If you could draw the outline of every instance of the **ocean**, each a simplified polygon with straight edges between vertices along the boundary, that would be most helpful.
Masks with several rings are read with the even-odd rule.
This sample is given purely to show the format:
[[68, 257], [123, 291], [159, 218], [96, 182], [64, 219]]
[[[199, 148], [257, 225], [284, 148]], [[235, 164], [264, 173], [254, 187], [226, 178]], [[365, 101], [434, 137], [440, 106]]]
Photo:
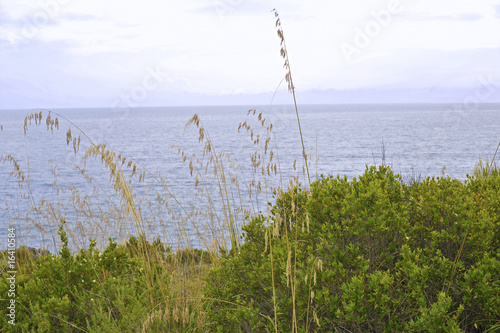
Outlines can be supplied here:
[[[189, 161], [195, 153], [198, 159], [203, 156], [204, 146], [199, 140], [199, 129], [192, 125], [185, 128], [186, 123], [195, 113], [199, 115], [204, 130], [205, 140], [209, 138], [216, 153], [222, 153], [234, 163], [223, 166], [239, 179], [230, 196], [234, 206], [245, 206], [253, 213], [264, 211], [272, 197], [263, 190], [258, 196], [254, 188], [252, 199], [244, 202], [234, 196], [246, 197], [249, 183], [253, 181], [275, 186], [287, 184], [294, 175], [304, 184], [302, 149], [294, 106], [278, 106], [260, 106], [152, 107], [129, 109], [90, 108], [52, 110], [65, 118], [59, 117], [59, 129], [48, 130], [45, 124], [46, 110], [42, 125], [32, 124], [24, 135], [23, 124], [26, 115], [40, 110], [0, 110], [0, 154], [4, 159], [0, 167], [0, 232], [6, 235], [8, 227], [16, 226], [20, 243], [33, 247], [56, 246], [55, 233], [62, 217], [83, 234], [75, 237], [84, 244], [89, 235], [113, 236], [120, 238], [135, 231], [131, 223], [117, 223], [118, 215], [107, 214], [107, 210], [122, 204], [110, 183], [110, 173], [99, 159], [88, 161], [83, 173], [82, 159], [86, 149], [93, 143], [106, 143], [117, 155], [126, 156], [125, 175], [131, 175], [126, 163], [131, 160], [138, 164], [137, 171], [148, 170], [145, 182], [130, 181], [149, 234], [175, 244], [175, 238], [167, 240], [179, 227], [165, 226], [175, 218], [185, 219], [191, 210], [207, 211], [207, 195], [195, 194], [196, 171], [205, 172], [205, 162], [194, 163], [195, 171], [192, 176]], [[353, 104], [347, 105], [299, 105], [299, 113], [306, 152], [309, 157], [311, 179], [316, 180], [322, 175], [341, 175], [351, 178], [360, 176], [368, 165], [387, 164], [406, 181], [446, 175], [463, 181], [472, 172], [479, 159], [491, 159], [500, 141], [500, 104], [465, 105], [461, 104]], [[209, 166], [204, 180], [206, 193], [211, 192], [215, 201], [220, 188]], [[278, 162], [279, 176], [262, 175], [261, 167], [266, 165], [271, 148], [274, 162]], [[66, 145], [66, 132], [70, 127], [74, 137], [82, 132], [79, 152], [75, 153], [72, 144]], [[15, 168], [11, 161], [4, 158], [10, 154], [17, 162], [26, 177], [21, 182], [11, 173]], [[256, 150], [264, 160], [255, 174], [250, 156]], [[192, 246], [204, 246], [195, 234], [201, 232], [187, 225], [184, 232], [193, 235]], [[244, 128], [237, 129], [244, 120], [254, 128], [253, 140]], [[269, 133], [266, 128], [273, 123], [267, 150], [264, 146]], [[166, 188], [151, 176], [163, 177]], [[178, 153], [179, 146], [185, 151], [186, 161]], [[250, 109], [255, 109], [257, 114], [246, 115]], [[258, 135], [259, 145], [252, 144]]]

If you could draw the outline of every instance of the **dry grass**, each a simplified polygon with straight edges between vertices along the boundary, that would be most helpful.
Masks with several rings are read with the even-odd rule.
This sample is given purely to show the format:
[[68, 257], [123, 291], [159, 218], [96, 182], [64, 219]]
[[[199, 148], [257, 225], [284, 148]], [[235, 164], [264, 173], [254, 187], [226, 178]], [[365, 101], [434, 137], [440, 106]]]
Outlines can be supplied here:
[[[59, 187], [58, 180], [57, 164], [52, 162], [53, 187], [67, 199], [66, 203], [49, 201], [45, 199], [38, 200], [31, 194], [29, 170], [24, 170], [19, 162], [12, 155], [2, 156], [1, 162], [13, 166], [10, 176], [16, 179], [20, 189], [26, 190], [23, 195], [29, 198], [32, 203], [22, 222], [22, 229], [28, 234], [33, 232], [48, 236], [69, 215], [75, 218], [64, 226], [76, 249], [87, 245], [89, 239], [95, 239], [101, 248], [105, 246], [109, 237], [118, 237], [123, 244], [131, 235], [138, 236], [139, 242], [137, 254], [144, 263], [146, 279], [149, 283], [149, 293], [153, 310], [143, 324], [144, 332], [158, 320], [169, 321], [172, 328], [186, 329], [196, 323], [197, 327], [203, 327], [205, 319], [203, 312], [203, 299], [204, 277], [209, 268], [218, 265], [222, 255], [240, 247], [240, 230], [246, 220], [259, 213], [256, 199], [264, 195], [266, 202], [271, 200], [271, 193], [281, 190], [283, 183], [280, 172], [277, 148], [273, 141], [273, 126], [264, 115], [253, 109], [247, 113], [247, 119], [239, 124], [238, 131], [248, 136], [255, 148], [250, 155], [254, 178], [246, 182], [238, 162], [233, 159], [232, 153], [225, 151], [217, 151], [199, 116], [195, 114], [186, 125], [185, 132], [195, 129], [203, 149], [201, 155], [191, 154], [178, 144], [172, 146], [185, 164], [194, 180], [193, 199], [201, 205], [189, 209], [183, 206], [169, 189], [166, 179], [156, 174], [122, 154], [116, 153], [109, 145], [94, 142], [72, 122], [57, 113], [45, 110], [30, 114], [25, 118], [24, 127], [25, 134], [34, 126], [45, 124], [49, 132], [60, 131], [62, 122], [68, 125], [65, 137], [66, 144], [73, 148], [75, 155], [79, 154], [82, 141], [88, 141], [88, 147], [83, 153], [81, 162], [74, 165], [74, 170], [85, 182], [93, 187], [91, 195], [84, 193], [74, 185]], [[186, 260], [175, 259], [168, 262], [160, 262], [163, 276], [169, 276], [169, 293], [164, 295], [165, 303], [157, 304], [153, 297], [154, 290], [158, 288], [158, 280], [154, 279], [153, 267], [158, 264], [157, 256], [145, 243], [158, 235], [158, 231], [167, 236], [167, 246], [182, 251], [188, 256], [192, 247], [201, 247], [209, 256], [208, 261], [195, 262], [195, 254]], [[88, 166], [93, 163], [101, 165], [108, 172], [112, 193], [89, 170]], [[135, 189], [138, 185], [149, 185], [149, 190], [140, 197]], [[195, 230], [198, 243], [192, 244], [193, 237], [187, 230]], [[161, 191], [154, 192], [152, 184], [160, 185]], [[56, 237], [52, 235], [54, 244], [58, 244]], [[129, 232], [129, 225], [134, 226], [133, 231]], [[266, 204], [268, 217], [271, 212]]]
[[302, 154], [304, 159], [304, 163], [307, 173], [308, 180], [309, 184], [311, 183], [309, 171], [309, 165], [303, 139], [300, 121], [295, 92], [289, 59], [281, 21], [278, 13], [276, 9], [273, 9], [273, 11], [277, 20], [276, 21], [277, 33], [280, 39], [281, 50], [280, 51], [281, 55], [285, 61], [284, 63], [284, 67], [287, 71], [285, 78], [288, 85], [288, 90], [292, 93], [293, 97], [296, 114], [299, 131], [302, 147]]
[[[35, 198], [30, 189], [30, 166], [28, 156], [26, 171], [13, 155], [0, 156], [0, 162], [11, 166], [10, 177], [16, 179], [22, 197], [30, 200], [30, 208], [21, 216], [16, 216], [15, 209], [6, 202], [2, 212], [12, 222], [21, 220], [24, 236], [32, 234], [49, 235], [59, 248], [54, 232], [68, 215], [75, 216], [74, 221], [65, 227], [73, 244], [83, 248], [90, 239], [95, 239], [101, 248], [105, 246], [109, 237], [116, 237], [123, 243], [133, 235], [139, 240], [134, 253], [142, 261], [148, 289], [144, 291], [145, 297], [149, 297], [151, 310], [140, 325], [142, 332], [154, 331], [159, 322], [165, 324], [173, 331], [206, 330], [207, 321], [203, 310], [205, 299], [203, 295], [205, 276], [208, 270], [221, 264], [221, 260], [225, 255], [241, 246], [240, 231], [248, 219], [260, 213], [274, 222], [265, 235], [265, 252], [270, 254], [273, 290], [274, 318], [268, 318], [274, 325], [274, 330], [278, 333], [278, 312], [276, 300], [274, 265], [286, 267], [286, 284], [292, 298], [292, 332], [308, 331], [309, 327], [297, 327], [298, 317], [306, 317], [305, 323], [320, 325], [315, 306], [316, 273], [323, 270], [323, 264], [319, 258], [305, 278], [309, 294], [305, 313], [299, 313], [296, 307], [297, 277], [297, 228], [292, 228], [299, 214], [299, 205], [292, 196], [290, 216], [272, 216], [268, 204], [265, 212], [259, 212], [259, 199], [263, 196], [266, 203], [272, 200], [272, 194], [291, 190], [299, 184], [299, 175], [285, 182], [281, 173], [279, 152], [272, 124], [264, 114], [252, 108], [238, 127], [237, 131], [248, 136], [254, 148], [249, 154], [253, 174], [251, 179], [246, 179], [241, 166], [230, 152], [217, 149], [200, 117], [196, 113], [185, 125], [184, 134], [196, 136], [202, 148], [201, 154], [190, 153], [177, 142], [171, 146], [186, 165], [194, 182], [191, 199], [198, 204], [194, 207], [187, 207], [175, 195], [164, 176], [149, 171], [145, 166], [114, 150], [104, 143], [96, 143], [75, 124], [61, 115], [47, 110], [29, 114], [24, 120], [24, 135], [31, 127], [45, 125], [49, 132], [59, 131], [63, 124], [69, 126], [64, 140], [77, 156], [84, 142], [87, 147], [83, 153], [81, 162], [73, 166], [74, 172], [93, 188], [90, 195], [74, 185], [59, 187], [58, 181], [57, 163], [52, 163], [53, 188], [66, 199], [57, 202]], [[286, 72], [285, 80], [293, 97], [301, 141], [303, 161], [302, 174], [310, 184], [310, 161], [305, 150], [289, 59], [281, 22], [275, 9], [276, 25]], [[287, 243], [287, 261], [275, 263], [273, 241], [285, 233], [287, 241], [289, 230], [295, 230], [295, 241]], [[172, 255], [168, 261], [162, 259], [147, 243], [159, 235], [178, 255]], [[90, 172], [89, 164], [99, 164], [108, 172], [111, 191]], [[492, 165], [479, 165], [475, 171], [477, 175], [489, 174]], [[200, 260], [194, 248], [202, 248], [208, 257]], [[309, 220], [307, 216], [301, 226], [302, 230], [309, 230]], [[158, 302], [154, 296], [157, 289], [162, 291], [162, 301]], [[461, 247], [455, 262], [454, 271], [461, 254]], [[33, 256], [27, 255], [25, 261], [33, 262]], [[164, 281], [169, 280], [168, 288], [164, 288]], [[294, 170], [301, 170], [297, 165], [294, 161]], [[139, 187], [145, 190], [140, 194]]]
[[[239, 124], [238, 132], [248, 135], [255, 149], [249, 154], [253, 173], [252, 179], [246, 180], [238, 161], [227, 151], [217, 151], [208, 131], [196, 113], [187, 123], [184, 132], [189, 134], [193, 128], [203, 149], [200, 155], [188, 152], [177, 143], [171, 146], [189, 169], [190, 175], [194, 178], [193, 201], [198, 203], [197, 207], [187, 208], [177, 198], [162, 175], [150, 172], [145, 166], [114, 150], [104, 143], [96, 143], [74, 123], [60, 114], [45, 109], [27, 115], [24, 121], [24, 135], [34, 126], [41, 126], [43, 122], [51, 133], [60, 130], [63, 124], [68, 126], [65, 138], [66, 144], [72, 148], [76, 158], [82, 146], [86, 146], [80, 163], [73, 165], [75, 174], [80, 176], [92, 189], [90, 194], [73, 185], [62, 187], [58, 185], [58, 165], [52, 161], [53, 187], [63, 200], [57, 202], [33, 197], [30, 188], [29, 157], [26, 171], [13, 155], [0, 156], [0, 163], [12, 165], [11, 177], [17, 179], [19, 189], [24, 191], [21, 195], [29, 198], [31, 204], [24, 216], [10, 215], [10, 222], [21, 223], [25, 236], [35, 233], [52, 238], [54, 247], [60, 247], [55, 231], [69, 215], [75, 218], [65, 226], [75, 250], [88, 244], [89, 239], [95, 239], [101, 248], [105, 246], [109, 237], [117, 237], [123, 243], [132, 235], [137, 236], [138, 241], [137, 255], [143, 262], [149, 290], [145, 291], [150, 298], [152, 311], [142, 324], [142, 332], [149, 331], [157, 321], [167, 322], [173, 330], [183, 330], [194, 325], [201, 329], [206, 323], [203, 307], [204, 276], [209, 268], [219, 265], [222, 256], [240, 246], [240, 230], [249, 218], [260, 213], [270, 217], [269, 204], [266, 212], [259, 212], [258, 199], [263, 196], [266, 203], [272, 200], [272, 193], [281, 192], [284, 187], [295, 187], [299, 181], [298, 176], [284, 184], [280, 168], [279, 155], [272, 124], [264, 114], [252, 109], [247, 114], [247, 119]], [[285, 61], [285, 79], [293, 96], [301, 139], [304, 162], [303, 171], [310, 183], [309, 164], [304, 145], [289, 60], [279, 14], [274, 10], [277, 29], [281, 44], [281, 54]], [[188, 258], [172, 260], [168, 262], [159, 261], [146, 242], [161, 234], [167, 245], [176, 251], [183, 251]], [[297, 262], [293, 243], [289, 245], [289, 254], [287, 262], [287, 281], [295, 300]], [[157, 303], [153, 296], [156, 289], [165, 290], [154, 277], [160, 264], [162, 276], [170, 276], [169, 293], [163, 295], [164, 303]], [[107, 171], [111, 190], [89, 171], [89, 165], [99, 165]], [[282, 228], [278, 222], [273, 232], [266, 235], [266, 244], [273, 260], [273, 238], [279, 237], [280, 230], [286, 231], [292, 228]], [[192, 247], [201, 247], [210, 257], [207, 264], [204, 260], [196, 263], [194, 254], [189, 258]], [[281, 216], [282, 224], [292, 224], [294, 216]], [[6, 202], [4, 212], [8, 215], [16, 210]], [[140, 185], [148, 189], [140, 196], [137, 190]], [[274, 327], [278, 331], [276, 302], [275, 308]], [[294, 307], [294, 332], [298, 332]], [[311, 284], [311, 305], [314, 298], [313, 284]], [[308, 310], [307, 316], [315, 317], [315, 313]], [[195, 235], [190, 234], [187, 230], [195, 230]]]

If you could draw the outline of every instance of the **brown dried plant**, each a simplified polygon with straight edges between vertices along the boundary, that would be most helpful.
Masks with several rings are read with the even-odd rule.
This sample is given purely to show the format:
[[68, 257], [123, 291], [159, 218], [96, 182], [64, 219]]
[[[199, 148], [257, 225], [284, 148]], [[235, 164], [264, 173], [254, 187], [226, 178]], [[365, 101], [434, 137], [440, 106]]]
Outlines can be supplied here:
[[[195, 177], [195, 189], [201, 184], [196, 194], [206, 198], [209, 204], [208, 208], [211, 222], [211, 232], [214, 237], [215, 246], [227, 250], [224, 233], [220, 234], [222, 239], [218, 240], [219, 233], [215, 230], [228, 230], [232, 249], [237, 249], [239, 246], [237, 215], [237, 209], [242, 202], [240, 194], [238, 191], [239, 185], [237, 176], [232, 170], [237, 168], [237, 162], [231, 160], [231, 154], [225, 151], [217, 152], [208, 132], [203, 125], [199, 117], [196, 113], [187, 123], [185, 127], [184, 132], [191, 126], [195, 126], [198, 131], [198, 141], [203, 144], [203, 150], [201, 158], [194, 154], [189, 158], [189, 164], [190, 174]], [[214, 205], [214, 199], [208, 188], [207, 172], [211, 167], [213, 171], [213, 177], [216, 182], [218, 190], [217, 197], [220, 199], [222, 218], [216, 218], [217, 224], [215, 226], [213, 216], [218, 216], [218, 211]], [[179, 154], [184, 162], [187, 160], [187, 154], [183, 148], [175, 144], [171, 148], [177, 148]], [[235, 197], [241, 200], [236, 206], [231, 203]], [[243, 208], [242, 212], [247, 212]], [[231, 184], [234, 188], [232, 191]]]
[[[168, 240], [170, 228], [174, 226], [175, 238], [169, 245], [176, 243], [178, 251], [185, 253], [184, 258], [173, 256], [168, 263], [159, 261], [140, 241], [139, 253], [149, 269], [154, 265], [161, 265], [164, 275], [170, 275], [168, 295], [164, 294], [165, 303], [159, 304], [152, 296], [155, 285], [153, 273], [149, 279], [151, 310], [142, 325], [143, 331], [148, 331], [159, 321], [169, 322], [170, 327], [183, 329], [193, 324], [200, 328], [206, 323], [202, 309], [204, 277], [208, 265], [201, 263], [187, 265], [185, 261], [193, 251], [189, 231], [194, 229], [197, 237], [208, 251], [212, 265], [220, 264], [221, 253], [237, 250], [240, 245], [240, 229], [247, 219], [262, 213], [259, 209], [259, 195], [265, 195], [268, 222], [272, 220], [268, 202], [272, 201], [271, 193], [279, 196], [284, 186], [281, 174], [278, 151], [272, 124], [264, 114], [252, 108], [247, 114], [247, 119], [239, 124], [237, 131], [247, 133], [255, 150], [250, 155], [250, 165], [253, 172], [251, 180], [247, 182], [241, 166], [231, 153], [217, 148], [197, 113], [186, 123], [185, 132], [191, 127], [196, 128], [198, 140], [202, 145], [202, 151], [199, 155], [189, 154], [177, 143], [173, 145], [181, 159], [188, 165], [195, 189], [193, 198], [197, 205], [189, 210], [179, 202], [168, 186], [167, 180], [158, 173], [151, 173], [146, 167], [115, 151], [104, 143], [96, 143], [75, 124], [56, 112], [45, 110], [29, 114], [24, 121], [24, 135], [30, 127], [45, 124], [51, 133], [60, 129], [60, 118], [69, 124], [65, 139], [67, 145], [72, 148], [75, 155], [79, 153], [82, 141], [90, 143], [83, 154], [81, 163], [73, 165], [74, 170], [89, 184], [93, 185], [93, 194], [85, 193], [73, 185], [62, 188], [57, 187], [57, 164], [53, 163], [53, 187], [57, 189], [57, 194], [69, 196], [68, 204], [80, 218], [72, 224], [75, 229], [67, 229], [73, 239], [80, 239], [82, 247], [88, 238], [101, 237], [102, 241], [106, 241], [106, 236], [120, 231], [120, 235], [127, 232], [126, 224], [131, 220], [139, 239], [144, 241], [161, 227]], [[275, 284], [280, 278], [274, 276], [274, 265], [285, 265], [287, 284], [290, 288], [294, 304], [294, 323], [298, 315], [295, 310], [296, 273], [297, 267], [296, 244], [288, 243], [288, 257], [285, 263], [276, 263], [273, 254], [273, 240], [292, 229], [298, 208], [292, 200], [292, 216], [274, 216], [273, 225], [265, 235], [265, 251], [270, 253], [275, 312], [274, 325], [278, 332]], [[305, 150], [289, 59], [282, 27], [277, 11], [273, 10], [286, 72], [285, 79], [293, 97], [307, 175], [310, 185], [309, 164]], [[59, 202], [52, 202], [43, 199], [37, 204], [32, 196], [32, 210], [43, 219], [58, 222], [67, 214], [68, 207]], [[110, 183], [120, 203], [89, 172], [87, 164], [99, 162], [108, 170]], [[1, 163], [10, 163], [13, 167], [12, 176], [17, 178], [20, 187], [27, 184], [29, 189], [29, 176], [13, 156], [0, 156]], [[315, 271], [311, 271], [310, 302], [306, 315], [317, 319], [313, 306]], [[142, 198], [137, 196], [134, 185], [141, 183], [144, 188], [146, 179], [151, 182]], [[286, 185], [292, 189], [300, 184], [298, 175]], [[155, 192], [153, 182], [165, 191]], [[33, 224], [41, 231], [43, 224], [39, 221]], [[292, 331], [299, 331], [295, 324]]]
[[[210, 138], [196, 114], [186, 126], [194, 125], [198, 129], [200, 142], [204, 143], [203, 153], [199, 160], [194, 154], [189, 158], [183, 150], [179, 150], [183, 161], [189, 161], [190, 173], [196, 177], [195, 187], [201, 190], [195, 194], [195, 198], [203, 196], [208, 199], [208, 210], [198, 209], [187, 211], [169, 190], [165, 179], [158, 174], [152, 174], [145, 168], [122, 154], [115, 152], [104, 143], [96, 144], [74, 124], [68, 120], [70, 126], [66, 134], [66, 143], [73, 148], [75, 154], [79, 152], [82, 135], [91, 143], [83, 155], [81, 165], [74, 165], [75, 170], [89, 183], [95, 184], [96, 197], [81, 194], [78, 188], [71, 186], [60, 191], [70, 194], [70, 201], [83, 220], [74, 221], [73, 225], [78, 231], [68, 230], [74, 238], [81, 237], [83, 247], [85, 238], [100, 235], [104, 236], [106, 227], [111, 232], [113, 227], [121, 229], [130, 215], [138, 235], [147, 234], [145, 229], [153, 231], [161, 224], [166, 231], [172, 223], [177, 223], [178, 250], [188, 249], [189, 243], [188, 230], [193, 227], [214, 261], [221, 247], [227, 252], [225, 236], [228, 232], [233, 250], [239, 246], [238, 223], [243, 223], [245, 216], [250, 216], [251, 212], [246, 207], [239, 188], [238, 176], [234, 170], [239, 168], [238, 163], [232, 160], [230, 153], [223, 151], [217, 153]], [[174, 259], [174, 265], [165, 268], [178, 278], [171, 280], [172, 285], [170, 298], [185, 299], [190, 295], [187, 290], [197, 294], [202, 294], [203, 278], [205, 269], [202, 265], [189, 267], [189, 271], [196, 268], [195, 274], [187, 273], [185, 265]], [[115, 206], [110, 195], [102, 206], [96, 192], [105, 193], [105, 191], [87, 171], [87, 165], [91, 160], [100, 161], [109, 171], [109, 181], [120, 199], [121, 205]], [[131, 184], [132, 176], [138, 178], [138, 182], [145, 183], [146, 175], [162, 186], [166, 193], [157, 193], [157, 208], [147, 199], [138, 199]], [[59, 130], [59, 118], [67, 120], [59, 114], [49, 111], [46, 121], [48, 131]], [[28, 115], [25, 119], [25, 135], [34, 121], [35, 127], [43, 123], [43, 111]], [[55, 216], [64, 216], [64, 211], [61, 206], [55, 206], [46, 200], [42, 205]], [[218, 189], [215, 199], [209, 192], [208, 184], [213, 182], [206, 176], [210, 166]], [[172, 217], [170, 224], [162, 218], [153, 218], [154, 214], [165, 215], [159, 211], [163, 206]], [[149, 253], [143, 251], [144, 258], [148, 263], [151, 259]], [[178, 209], [169, 205], [170, 199], [174, 201]], [[217, 201], [222, 204], [221, 210], [215, 207]], [[205, 233], [202, 229], [208, 227], [211, 233]], [[197, 308], [201, 309], [201, 298], [199, 298]], [[155, 287], [151, 279], [151, 290]], [[43, 211], [41, 204], [37, 211]], [[22, 172], [17, 172], [22, 180]], [[43, 217], [49, 218], [45, 211]], [[58, 173], [54, 170], [54, 179]], [[94, 232], [89, 228], [94, 225]], [[183, 320], [188, 320], [184, 313]], [[199, 322], [204, 317], [197, 317]], [[55, 179], [52, 186], [57, 185]], [[265, 145], [267, 151], [268, 141]], [[257, 187], [260, 191], [260, 183]]]
[[[100, 160], [102, 164], [109, 170], [109, 181], [113, 186], [114, 190], [119, 196], [122, 209], [115, 209], [115, 220], [123, 225], [130, 215], [139, 241], [139, 252], [145, 262], [145, 267], [148, 268], [145, 272], [146, 278], [151, 287], [150, 292], [150, 296], [152, 297], [154, 282], [153, 276], [150, 271], [151, 267], [151, 259], [153, 255], [149, 251], [146, 242], [145, 231], [143, 225], [143, 218], [134, 196], [130, 181], [132, 177], [137, 176], [139, 183], [144, 182], [147, 174], [149, 174], [156, 179], [156, 176], [151, 173], [146, 169], [126, 157], [116, 153], [112, 150], [108, 148], [105, 143], [95, 144], [88, 135], [72, 122], [61, 115], [49, 110], [46, 119], [47, 130], [53, 132], [54, 128], [59, 129], [59, 117], [71, 124], [66, 134], [66, 141], [67, 145], [72, 145], [75, 155], [79, 151], [81, 140], [81, 134], [91, 143], [84, 154], [82, 161], [83, 167], [76, 166], [76, 168], [87, 180], [92, 181], [95, 179], [87, 174], [85, 170], [87, 164], [90, 159]], [[25, 118], [24, 125], [24, 131], [26, 136], [26, 134], [33, 121], [36, 127], [42, 123], [43, 115], [42, 111], [30, 114]], [[85, 209], [85, 204], [89, 201], [86, 197], [82, 202], [77, 189], [73, 189], [73, 195], [72, 199], [76, 206]], [[54, 207], [49, 203], [42, 200], [42, 204], [46, 205], [49, 211], [54, 211]], [[82, 224], [75, 224], [80, 230], [80, 234], [85, 234], [85, 229]], [[76, 129], [81, 133], [77, 137], [74, 135], [71, 129], [72, 127]], [[123, 167], [129, 169], [129, 178], [125, 175]], [[106, 217], [103, 221], [97, 221], [96, 225], [102, 230], [100, 222], [106, 222]], [[88, 216], [96, 215], [89, 210]], [[71, 230], [67, 230], [75, 237], [77, 236]], [[52, 114], [53, 112], [57, 117], [53, 119]], [[40, 205], [36, 211], [41, 211]]]
[[293, 97], [296, 114], [298, 125], [302, 146], [302, 155], [304, 159], [309, 185], [311, 184], [307, 156], [303, 139], [297, 104], [296, 99], [295, 88], [292, 77], [290, 63], [285, 41], [284, 34], [281, 21], [278, 13], [276, 9], [272, 9], [276, 18], [277, 33], [280, 39], [280, 47], [281, 45], [280, 53], [282, 57], [285, 61], [283, 66], [286, 70], [285, 80], [286, 80], [288, 87], [288, 91], [292, 93]]

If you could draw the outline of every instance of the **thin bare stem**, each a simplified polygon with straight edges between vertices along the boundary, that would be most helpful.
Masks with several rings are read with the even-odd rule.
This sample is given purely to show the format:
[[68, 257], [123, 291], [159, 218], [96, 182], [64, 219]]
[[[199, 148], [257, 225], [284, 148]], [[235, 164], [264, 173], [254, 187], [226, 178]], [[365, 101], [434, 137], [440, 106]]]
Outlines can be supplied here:
[[309, 187], [311, 183], [308, 165], [307, 159], [307, 155], [305, 151], [305, 147], [302, 133], [297, 104], [295, 90], [292, 77], [290, 63], [283, 31], [281, 21], [278, 13], [276, 9], [271, 10], [273, 11], [277, 19], [276, 24], [278, 36], [280, 37], [281, 43], [281, 48], [280, 52], [285, 61], [283, 66], [287, 71], [285, 78], [288, 84], [288, 90], [292, 93], [293, 97], [296, 114], [301, 141], [302, 147], [302, 153], [304, 160], [308, 179]]

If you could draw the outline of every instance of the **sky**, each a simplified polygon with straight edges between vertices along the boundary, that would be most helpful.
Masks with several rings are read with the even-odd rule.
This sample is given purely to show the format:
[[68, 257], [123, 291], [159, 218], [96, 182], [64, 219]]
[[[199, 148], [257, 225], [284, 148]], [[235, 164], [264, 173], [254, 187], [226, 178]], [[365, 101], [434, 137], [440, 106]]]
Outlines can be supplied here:
[[341, 0], [278, 1], [268, 0], [215, 0], [211, 1], [129, 0], [0, 0], [0, 109], [104, 107], [124, 107], [198, 105], [255, 105], [286, 104], [294, 102], [282, 80], [285, 74], [272, 8], [277, 8], [282, 22], [298, 104], [373, 103], [477, 103], [500, 102], [500, 3], [496, 0], [459, 1], [455, 0]]

